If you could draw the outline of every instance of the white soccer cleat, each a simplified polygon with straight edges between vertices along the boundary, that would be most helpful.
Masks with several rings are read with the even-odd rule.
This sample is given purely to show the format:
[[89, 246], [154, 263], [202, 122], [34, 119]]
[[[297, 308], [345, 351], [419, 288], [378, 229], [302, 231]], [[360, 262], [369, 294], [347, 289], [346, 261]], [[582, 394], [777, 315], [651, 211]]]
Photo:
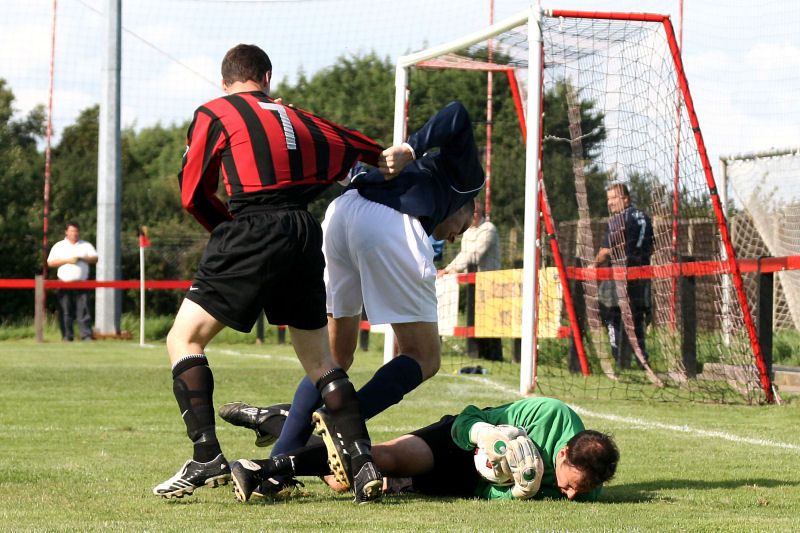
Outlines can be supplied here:
[[168, 499], [174, 497], [181, 498], [185, 495], [194, 493], [195, 488], [205, 485], [213, 488], [227, 484], [231, 477], [229, 466], [223, 454], [219, 454], [215, 459], [209, 462], [202, 463], [189, 459], [174, 476], [155, 487], [152, 492], [158, 496]]

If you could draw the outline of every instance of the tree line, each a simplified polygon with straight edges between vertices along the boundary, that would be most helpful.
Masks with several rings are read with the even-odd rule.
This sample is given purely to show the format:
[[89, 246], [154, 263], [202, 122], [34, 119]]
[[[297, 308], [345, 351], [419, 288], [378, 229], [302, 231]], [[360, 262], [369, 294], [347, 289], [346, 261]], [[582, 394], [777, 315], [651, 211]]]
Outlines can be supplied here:
[[[150, 279], [191, 279], [208, 235], [181, 207], [178, 179], [190, 116], [183, 124], [161, 125], [137, 129], [126, 127], [122, 132], [122, 278], [139, 278], [137, 227], [147, 225], [153, 245], [147, 254], [147, 274]], [[31, 279], [42, 270], [47, 251], [43, 247], [43, 193], [45, 156], [40, 146], [46, 130], [45, 109], [40, 105], [21, 118], [13, 113], [14, 93], [5, 81], [0, 79], [0, 181], [5, 201], [0, 204], [0, 252], [5, 259], [1, 277]], [[388, 147], [392, 141], [394, 102], [394, 64], [372, 53], [341, 58], [333, 65], [310, 76], [301, 73], [293, 84], [283, 81], [272, 88], [272, 96], [362, 132]], [[51, 152], [50, 206], [48, 240], [51, 245], [64, 237], [65, 222], [79, 221], [84, 239], [96, 243], [98, 104], [81, 111], [74, 123], [65, 128]], [[493, 88], [491, 215], [501, 234], [523, 226], [525, 155], [523, 139], [507, 77], [495, 74]], [[486, 72], [412, 69], [409, 79], [410, 95], [407, 131], [413, 132], [450, 100], [460, 100], [471, 113], [477, 145], [483, 149], [486, 144]], [[577, 219], [570, 143], [544, 142], [543, 160], [544, 176], [555, 222]], [[598, 146], [605, 138], [603, 117], [589, 100], [581, 102], [583, 132], [593, 132], [582, 140], [591, 213], [594, 217], [607, 215], [603, 190], [608, 175], [591, 163]], [[544, 95], [545, 136], [556, 138], [570, 138], [566, 98], [567, 84], [562, 82]], [[0, 324], [31, 316], [33, 291], [6, 291], [0, 302]], [[148, 293], [148, 312], [172, 315], [182, 295], [167, 290]], [[335, 185], [309, 207], [320, 220], [328, 203], [342, 190]], [[123, 297], [124, 311], [134, 311], [139, 303], [136, 290]], [[485, 49], [469, 55], [485, 61]]]

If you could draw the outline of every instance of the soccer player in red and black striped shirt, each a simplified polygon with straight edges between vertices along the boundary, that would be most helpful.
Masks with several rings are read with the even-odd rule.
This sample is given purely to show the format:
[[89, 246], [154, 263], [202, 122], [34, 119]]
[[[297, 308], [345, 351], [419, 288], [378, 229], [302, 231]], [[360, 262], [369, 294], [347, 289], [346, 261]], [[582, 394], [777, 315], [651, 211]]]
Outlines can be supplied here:
[[[351, 459], [344, 469], [345, 481], [352, 484], [357, 502], [364, 502], [380, 498], [382, 479], [371, 458], [369, 437], [355, 390], [344, 370], [336, 365], [331, 355], [327, 327], [321, 226], [306, 209], [307, 203], [333, 182], [343, 179], [358, 160], [377, 166], [390, 178], [394, 175], [394, 148], [384, 150], [368, 137], [268, 97], [272, 65], [266, 53], [254, 45], [238, 45], [228, 52], [222, 62], [222, 86], [227, 96], [217, 98], [198, 108], [189, 130], [180, 181], [183, 206], [212, 233], [196, 274], [166, 340], [172, 367], [174, 392], [194, 448], [194, 455], [176, 475], [154, 488], [154, 494], [167, 498], [184, 496], [203, 484], [214, 487], [230, 480], [230, 470], [216, 437], [212, 396], [214, 381], [203, 349], [225, 325], [244, 332], [250, 331], [262, 309], [271, 324], [288, 324], [298, 358], [323, 397], [327, 410], [314, 415], [334, 458], [348, 452]], [[215, 194], [221, 170], [229, 200], [228, 208]]]

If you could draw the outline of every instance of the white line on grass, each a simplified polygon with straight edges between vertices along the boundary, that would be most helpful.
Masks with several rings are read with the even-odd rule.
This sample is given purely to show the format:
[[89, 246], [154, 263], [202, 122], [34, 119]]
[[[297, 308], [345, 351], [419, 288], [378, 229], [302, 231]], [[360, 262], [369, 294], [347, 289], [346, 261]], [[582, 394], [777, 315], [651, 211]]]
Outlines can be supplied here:
[[570, 407], [578, 414], [612, 421], [625, 423], [651, 429], [661, 429], [699, 435], [709, 437], [719, 438], [735, 442], [795, 450], [800, 450], [800, 446], [793, 444], [761, 439], [756, 439], [739, 436], [723, 432], [700, 429], [687, 426], [673, 425], [647, 421], [639, 419], [608, 414], [602, 414], [590, 411], [577, 406], [571, 405]]
[[[649, 429], [659, 429], [699, 435], [707, 437], [719, 438], [735, 442], [794, 450], [800, 450], [800, 445], [761, 439], [754, 439], [735, 435], [723, 432], [694, 428], [685, 425], [681, 426], [648, 421], [640, 419], [615, 415], [594, 412], [575, 405], [569, 405], [578, 415], [587, 416], [639, 426]], [[487, 378], [477, 378], [485, 383], [510, 394], [517, 394], [519, 392], [494, 382]]]
[[278, 356], [266, 354], [245, 353], [227, 349], [206, 348], [206, 352], [215, 352], [224, 354], [263, 359], [269, 359], [282, 360], [296, 363], [300, 365], [299, 361], [297, 357], [289, 356]]
[[[296, 357], [286, 356], [276, 356], [265, 354], [242, 353], [238, 351], [226, 349], [208, 348], [207, 346], [206, 351], [212, 353], [216, 352], [228, 355], [233, 355], [247, 357], [251, 357], [263, 359], [271, 359], [291, 361], [299, 363]], [[150, 349], [153, 348], [164, 348], [163, 344], [158, 346], [150, 344], [141, 344], [136, 346]]]

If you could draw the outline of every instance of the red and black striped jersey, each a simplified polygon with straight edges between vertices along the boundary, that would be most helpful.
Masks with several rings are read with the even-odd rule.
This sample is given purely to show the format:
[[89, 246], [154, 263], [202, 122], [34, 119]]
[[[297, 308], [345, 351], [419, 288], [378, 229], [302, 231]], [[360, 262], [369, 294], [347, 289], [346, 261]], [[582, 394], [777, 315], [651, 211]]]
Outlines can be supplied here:
[[343, 179], [354, 164], [360, 160], [376, 166], [382, 147], [361, 133], [345, 128], [305, 111], [277, 103], [260, 91], [238, 93], [215, 99], [198, 108], [188, 132], [182, 170], [179, 176], [182, 204], [209, 231], [222, 221], [232, 218], [230, 212], [215, 194], [221, 168], [227, 194], [241, 199], [250, 193], [298, 186], [297, 197], [303, 197], [305, 186], [319, 187]]

